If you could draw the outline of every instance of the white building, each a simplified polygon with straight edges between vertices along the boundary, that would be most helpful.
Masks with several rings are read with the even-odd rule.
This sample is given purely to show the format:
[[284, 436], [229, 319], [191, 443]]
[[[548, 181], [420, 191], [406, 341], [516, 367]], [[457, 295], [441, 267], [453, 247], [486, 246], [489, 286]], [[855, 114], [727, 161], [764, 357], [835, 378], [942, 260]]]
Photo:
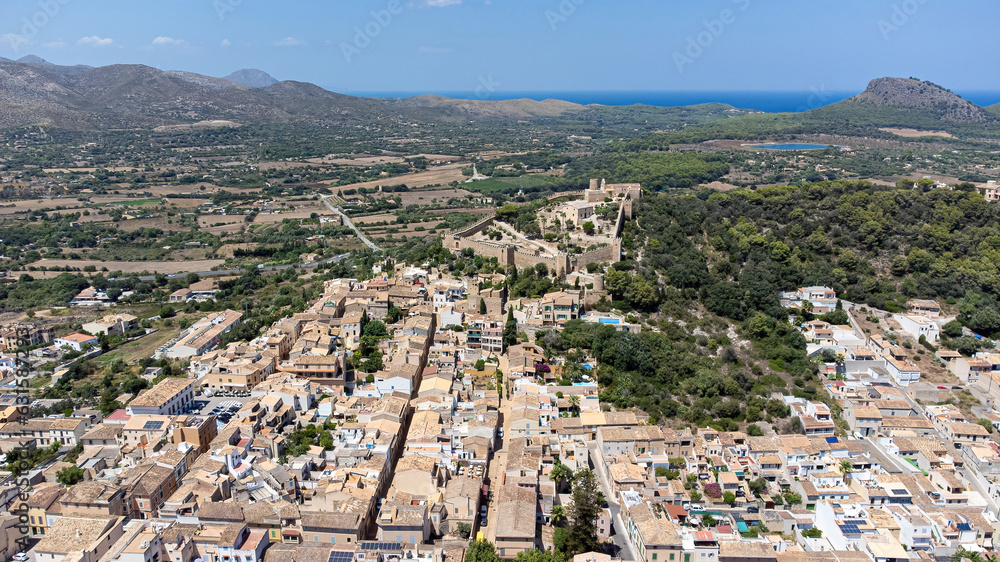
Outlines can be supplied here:
[[915, 339], [919, 340], [920, 336], [924, 336], [929, 343], [937, 343], [940, 333], [940, 328], [936, 322], [924, 316], [898, 314], [893, 316], [894, 320], [899, 323], [903, 331]]
[[58, 348], [68, 348], [76, 351], [80, 351], [98, 345], [99, 341], [97, 337], [79, 333], [74, 333], [54, 340], [54, 345]]
[[190, 407], [194, 399], [194, 379], [166, 378], [155, 386], [140, 393], [126, 408], [129, 415], [134, 416], [146, 414], [151, 415], [179, 415]]

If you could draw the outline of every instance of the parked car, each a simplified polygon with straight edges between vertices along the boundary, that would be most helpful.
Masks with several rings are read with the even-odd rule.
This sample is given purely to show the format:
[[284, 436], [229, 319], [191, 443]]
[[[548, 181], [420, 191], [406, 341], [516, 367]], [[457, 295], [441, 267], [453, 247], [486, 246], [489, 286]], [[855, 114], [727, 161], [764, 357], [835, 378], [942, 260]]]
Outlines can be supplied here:
[[29, 559], [26, 553], [22, 552], [19, 552], [13, 556], [13, 560], [20, 562], [23, 562]]
[[748, 513], [752, 513], [754, 514], [759, 513], [759, 507], [756, 505], [749, 505], [746, 509], [747, 514]]

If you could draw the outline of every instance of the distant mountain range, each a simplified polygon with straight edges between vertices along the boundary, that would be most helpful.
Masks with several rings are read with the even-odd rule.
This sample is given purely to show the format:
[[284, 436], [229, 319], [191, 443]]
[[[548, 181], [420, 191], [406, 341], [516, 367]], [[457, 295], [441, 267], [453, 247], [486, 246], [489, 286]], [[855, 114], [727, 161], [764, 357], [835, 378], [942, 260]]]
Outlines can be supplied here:
[[739, 127], [751, 126], [751, 137], [773, 132], [810, 132], [830, 128], [892, 126], [938, 129], [950, 123], [955, 127], [990, 127], [1000, 122], [1000, 104], [984, 109], [935, 84], [914, 79], [884, 78], [873, 80], [865, 92], [847, 100], [802, 113], [753, 115], [719, 103], [683, 108], [586, 106], [559, 100], [463, 100], [428, 95], [405, 98], [370, 98], [349, 96], [330, 92], [313, 84], [291, 81], [278, 81], [263, 71], [244, 68], [221, 79], [183, 71], [163, 71], [143, 65], [115, 65], [100, 67], [55, 65], [31, 54], [16, 61], [0, 58], [0, 129], [37, 124], [82, 130], [162, 126], [224, 119], [241, 123], [305, 123], [328, 126], [365, 124], [384, 119], [411, 122], [498, 120], [542, 120], [565, 117], [575, 119], [595, 114], [645, 123], [684, 118], [678, 123], [706, 133], [729, 131], [718, 138], [739, 138]]
[[529, 100], [471, 101], [428, 96], [400, 99], [363, 98], [337, 94], [308, 83], [275, 80], [260, 70], [241, 70], [221, 79], [183, 71], [163, 71], [143, 65], [115, 65], [96, 67], [55, 65], [30, 55], [18, 61], [0, 60], [0, 128], [41, 124], [71, 129], [89, 129], [156, 126], [189, 123], [206, 120], [230, 120], [243, 123], [289, 122], [308, 122], [323, 125], [366, 123], [379, 119], [424, 120], [526, 119], [545, 118], [582, 110], [585, 106], [554, 100], [539, 101]]

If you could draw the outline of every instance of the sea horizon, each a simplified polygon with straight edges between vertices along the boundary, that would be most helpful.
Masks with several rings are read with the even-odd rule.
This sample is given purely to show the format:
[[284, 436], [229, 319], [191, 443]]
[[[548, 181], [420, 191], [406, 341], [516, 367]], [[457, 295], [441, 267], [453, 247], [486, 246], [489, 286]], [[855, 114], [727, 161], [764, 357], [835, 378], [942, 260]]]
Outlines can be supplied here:
[[[659, 107], [679, 107], [710, 103], [724, 103], [740, 109], [749, 109], [770, 113], [807, 111], [842, 101], [856, 95], [860, 91], [829, 91], [817, 88], [809, 91], [607, 91], [600, 90], [588, 91], [498, 91], [492, 92], [476, 91], [342, 91], [345, 95], [379, 98], [404, 98], [425, 95], [435, 95], [462, 100], [504, 100], [529, 99], [538, 101], [552, 99], [587, 105], [626, 106], [640, 104]], [[971, 102], [984, 107], [1000, 102], [1000, 90], [970, 90], [954, 92]]]

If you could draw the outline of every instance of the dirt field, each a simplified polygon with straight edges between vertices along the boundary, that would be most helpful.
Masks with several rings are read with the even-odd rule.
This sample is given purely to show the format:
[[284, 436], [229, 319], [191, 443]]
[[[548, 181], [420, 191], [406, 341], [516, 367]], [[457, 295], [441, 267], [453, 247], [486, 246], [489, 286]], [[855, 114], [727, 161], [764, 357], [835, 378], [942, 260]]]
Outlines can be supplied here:
[[325, 209], [327, 214], [331, 213], [325, 206], [321, 209], [318, 207], [311, 207], [303, 209], [299, 206], [293, 211], [285, 211], [275, 214], [268, 214], [260, 213], [254, 220], [253, 224], [271, 224], [278, 223], [286, 219], [302, 219], [309, 218], [312, 213], [318, 213], [322, 215]]
[[257, 246], [257, 244], [247, 243], [241, 244], [226, 244], [220, 247], [217, 253], [220, 257], [229, 258], [233, 258], [235, 250], [239, 249], [242, 250], [248, 250]]
[[72, 260], [49, 260], [43, 259], [29, 265], [37, 267], [76, 267], [83, 268], [89, 265], [93, 265], [99, 270], [104, 267], [111, 271], [121, 271], [125, 273], [136, 273], [145, 271], [168, 274], [175, 273], [208, 271], [214, 267], [222, 264], [224, 260], [161, 261], [134, 261], [130, 262], [120, 261]]
[[[363, 188], [373, 189], [379, 186], [397, 185], [404, 184], [412, 189], [434, 185], [446, 185], [452, 181], [464, 181], [465, 177], [461, 172], [462, 164], [451, 164], [432, 168], [427, 171], [371, 181], [338, 187], [330, 187], [333, 191]], [[327, 184], [333, 184], [332, 180], [323, 182]], [[357, 198], [357, 196], [347, 198]]]
[[245, 222], [244, 216], [240, 215], [206, 215], [198, 217], [199, 228], [203, 229], [207, 227], [218, 225], [220, 223], [226, 225], [237, 224], [241, 224]]
[[445, 203], [452, 198], [464, 199], [467, 195], [472, 195], [472, 192], [462, 189], [448, 189], [444, 190], [436, 190], [412, 191], [400, 194], [403, 206], [414, 204], [431, 204], [435, 198], [438, 203]]
[[0, 208], [0, 215], [9, 215], [26, 213], [46, 208], [64, 207], [66, 210], [83, 208], [88, 203], [78, 201], [73, 198], [56, 198], [58, 199], [34, 200], [26, 200], [3, 204]]
[[[401, 163], [406, 160], [401, 157], [374, 155], [356, 155], [351, 158], [337, 158], [330, 156], [319, 158], [308, 159], [306, 162], [310, 164], [320, 164], [349, 166], [367, 167], [380, 164], [395, 163]], [[300, 166], [305, 164], [299, 164]]]
[[457, 208], [453, 209], [438, 209], [429, 211], [430, 214], [437, 215], [443, 215], [455, 212], [476, 215], [489, 215], [495, 213], [495, 209], [491, 208]]
[[947, 132], [943, 131], [923, 131], [915, 129], [899, 128], [881, 128], [880, 130], [902, 137], [907, 138], [934, 137], [954, 138], [954, 136]]
[[350, 218], [352, 222], [359, 225], [377, 223], [377, 222], [386, 221], [393, 222], [396, 218], [394, 214], [384, 213], [384, 214], [371, 215], [367, 216], [355, 217]]

